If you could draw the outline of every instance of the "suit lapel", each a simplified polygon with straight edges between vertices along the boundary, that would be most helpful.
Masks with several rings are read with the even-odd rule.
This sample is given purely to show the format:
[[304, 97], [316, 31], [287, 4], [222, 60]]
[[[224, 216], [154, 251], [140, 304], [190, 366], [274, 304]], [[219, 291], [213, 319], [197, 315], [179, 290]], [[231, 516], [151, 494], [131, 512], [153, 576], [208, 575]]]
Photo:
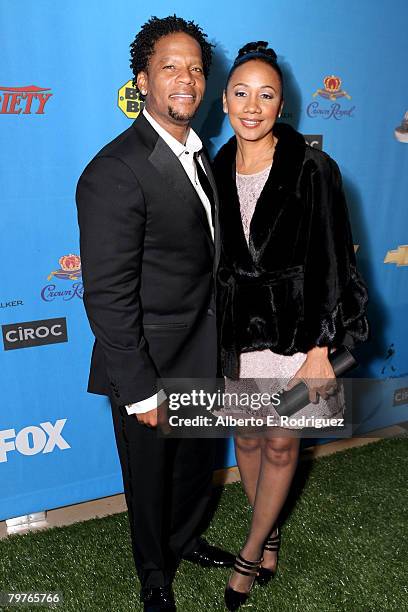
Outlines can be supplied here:
[[212, 237], [203, 205], [199, 197], [183, 167], [177, 157], [161, 137], [159, 137], [153, 150], [148, 159], [162, 176], [167, 184], [175, 191], [180, 199], [190, 206], [192, 206], [204, 229], [213, 248]]
[[212, 189], [214, 202], [214, 217], [213, 221], [214, 225], [214, 246], [215, 250], [214, 265], [214, 269], [216, 270], [218, 266], [220, 255], [220, 239], [219, 216], [219, 201], [217, 189], [211, 166], [209, 161], [205, 152], [204, 151], [201, 153], [201, 157], [206, 174]]

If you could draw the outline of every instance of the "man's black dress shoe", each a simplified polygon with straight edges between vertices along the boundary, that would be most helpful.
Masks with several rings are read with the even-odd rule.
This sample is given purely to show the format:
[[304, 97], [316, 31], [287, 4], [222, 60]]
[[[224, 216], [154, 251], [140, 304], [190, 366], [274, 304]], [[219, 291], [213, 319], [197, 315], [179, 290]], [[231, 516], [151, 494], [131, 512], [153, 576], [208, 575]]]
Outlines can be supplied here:
[[218, 567], [222, 568], [231, 567], [234, 565], [235, 559], [234, 555], [217, 547], [211, 545], [202, 538], [198, 539], [198, 546], [193, 552], [183, 556], [183, 559], [199, 565], [202, 567]]
[[144, 612], [160, 612], [164, 611], [171, 612], [176, 612], [176, 607], [173, 592], [171, 586], [165, 586], [161, 587], [143, 587], [140, 594], [140, 599], [144, 605]]

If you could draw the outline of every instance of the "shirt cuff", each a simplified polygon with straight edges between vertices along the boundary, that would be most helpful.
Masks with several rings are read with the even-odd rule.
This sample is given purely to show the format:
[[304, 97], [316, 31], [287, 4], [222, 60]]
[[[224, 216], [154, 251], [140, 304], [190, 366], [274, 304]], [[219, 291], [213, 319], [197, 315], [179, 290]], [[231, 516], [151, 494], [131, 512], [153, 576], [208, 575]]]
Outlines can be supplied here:
[[156, 394], [139, 402], [131, 404], [125, 405], [128, 415], [137, 414], [142, 414], [150, 411], [157, 408], [167, 398], [166, 394], [163, 389]]

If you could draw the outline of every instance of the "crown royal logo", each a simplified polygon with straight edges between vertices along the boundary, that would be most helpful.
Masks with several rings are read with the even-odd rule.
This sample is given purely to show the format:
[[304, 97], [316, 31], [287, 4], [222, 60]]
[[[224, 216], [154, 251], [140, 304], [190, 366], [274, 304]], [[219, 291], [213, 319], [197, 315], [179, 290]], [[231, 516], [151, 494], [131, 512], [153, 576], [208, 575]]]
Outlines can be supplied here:
[[317, 100], [309, 104], [306, 110], [307, 115], [311, 118], [315, 118], [320, 117], [326, 119], [332, 118], [339, 121], [345, 117], [352, 117], [354, 112], [355, 106], [347, 109], [342, 108], [338, 100], [342, 98], [350, 100], [351, 96], [342, 88], [342, 81], [340, 77], [333, 75], [329, 75], [324, 78], [323, 81], [324, 88], [319, 88], [313, 93], [313, 98], [320, 97], [327, 100], [330, 100], [332, 103], [330, 107], [322, 107]]
[[342, 82], [340, 78], [336, 76], [332, 75], [330, 76], [326, 76], [323, 81], [324, 85], [324, 89], [318, 89], [313, 95], [313, 97], [320, 96], [331, 100], [335, 100], [341, 97], [346, 97], [347, 99], [351, 99], [351, 96], [345, 91], [341, 89]]
[[76, 297], [83, 300], [83, 284], [80, 280], [82, 276], [81, 271], [81, 261], [79, 256], [74, 254], [70, 254], [60, 257], [58, 261], [60, 268], [51, 272], [46, 279], [49, 281], [55, 279], [67, 281], [74, 281], [69, 289], [57, 289], [57, 284], [49, 284], [44, 287], [41, 292], [41, 296], [44, 301], [49, 302], [53, 301], [58, 298], [60, 298], [64, 301], [69, 301]]
[[51, 272], [47, 279], [47, 280], [51, 280], [54, 276], [59, 279], [76, 280], [81, 277], [81, 261], [79, 256], [72, 254], [62, 256], [59, 260], [60, 269]]
[[48, 101], [53, 94], [44, 92], [50, 92], [50, 88], [41, 88], [34, 85], [23, 87], [0, 87], [0, 114], [14, 114], [19, 115], [36, 114], [43, 115], [45, 106]]

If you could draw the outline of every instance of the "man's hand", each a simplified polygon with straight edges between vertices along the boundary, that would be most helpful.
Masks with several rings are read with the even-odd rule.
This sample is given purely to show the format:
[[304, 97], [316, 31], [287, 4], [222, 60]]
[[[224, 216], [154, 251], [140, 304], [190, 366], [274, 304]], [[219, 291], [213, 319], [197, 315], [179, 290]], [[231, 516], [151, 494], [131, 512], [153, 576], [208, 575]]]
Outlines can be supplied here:
[[168, 423], [168, 419], [167, 415], [168, 411], [168, 403], [167, 398], [157, 409], [153, 409], [145, 413], [140, 414], [136, 414], [130, 415], [138, 419], [139, 423], [147, 426], [153, 428], [160, 427], [165, 434], [170, 433], [170, 428]]
[[309, 388], [309, 396], [310, 402], [317, 404], [319, 400], [318, 394], [325, 400], [337, 392], [337, 386], [335, 374], [328, 358], [328, 351], [327, 347], [316, 347], [307, 352], [307, 358], [295, 375], [289, 382], [286, 388], [288, 390], [292, 388], [303, 381]]

